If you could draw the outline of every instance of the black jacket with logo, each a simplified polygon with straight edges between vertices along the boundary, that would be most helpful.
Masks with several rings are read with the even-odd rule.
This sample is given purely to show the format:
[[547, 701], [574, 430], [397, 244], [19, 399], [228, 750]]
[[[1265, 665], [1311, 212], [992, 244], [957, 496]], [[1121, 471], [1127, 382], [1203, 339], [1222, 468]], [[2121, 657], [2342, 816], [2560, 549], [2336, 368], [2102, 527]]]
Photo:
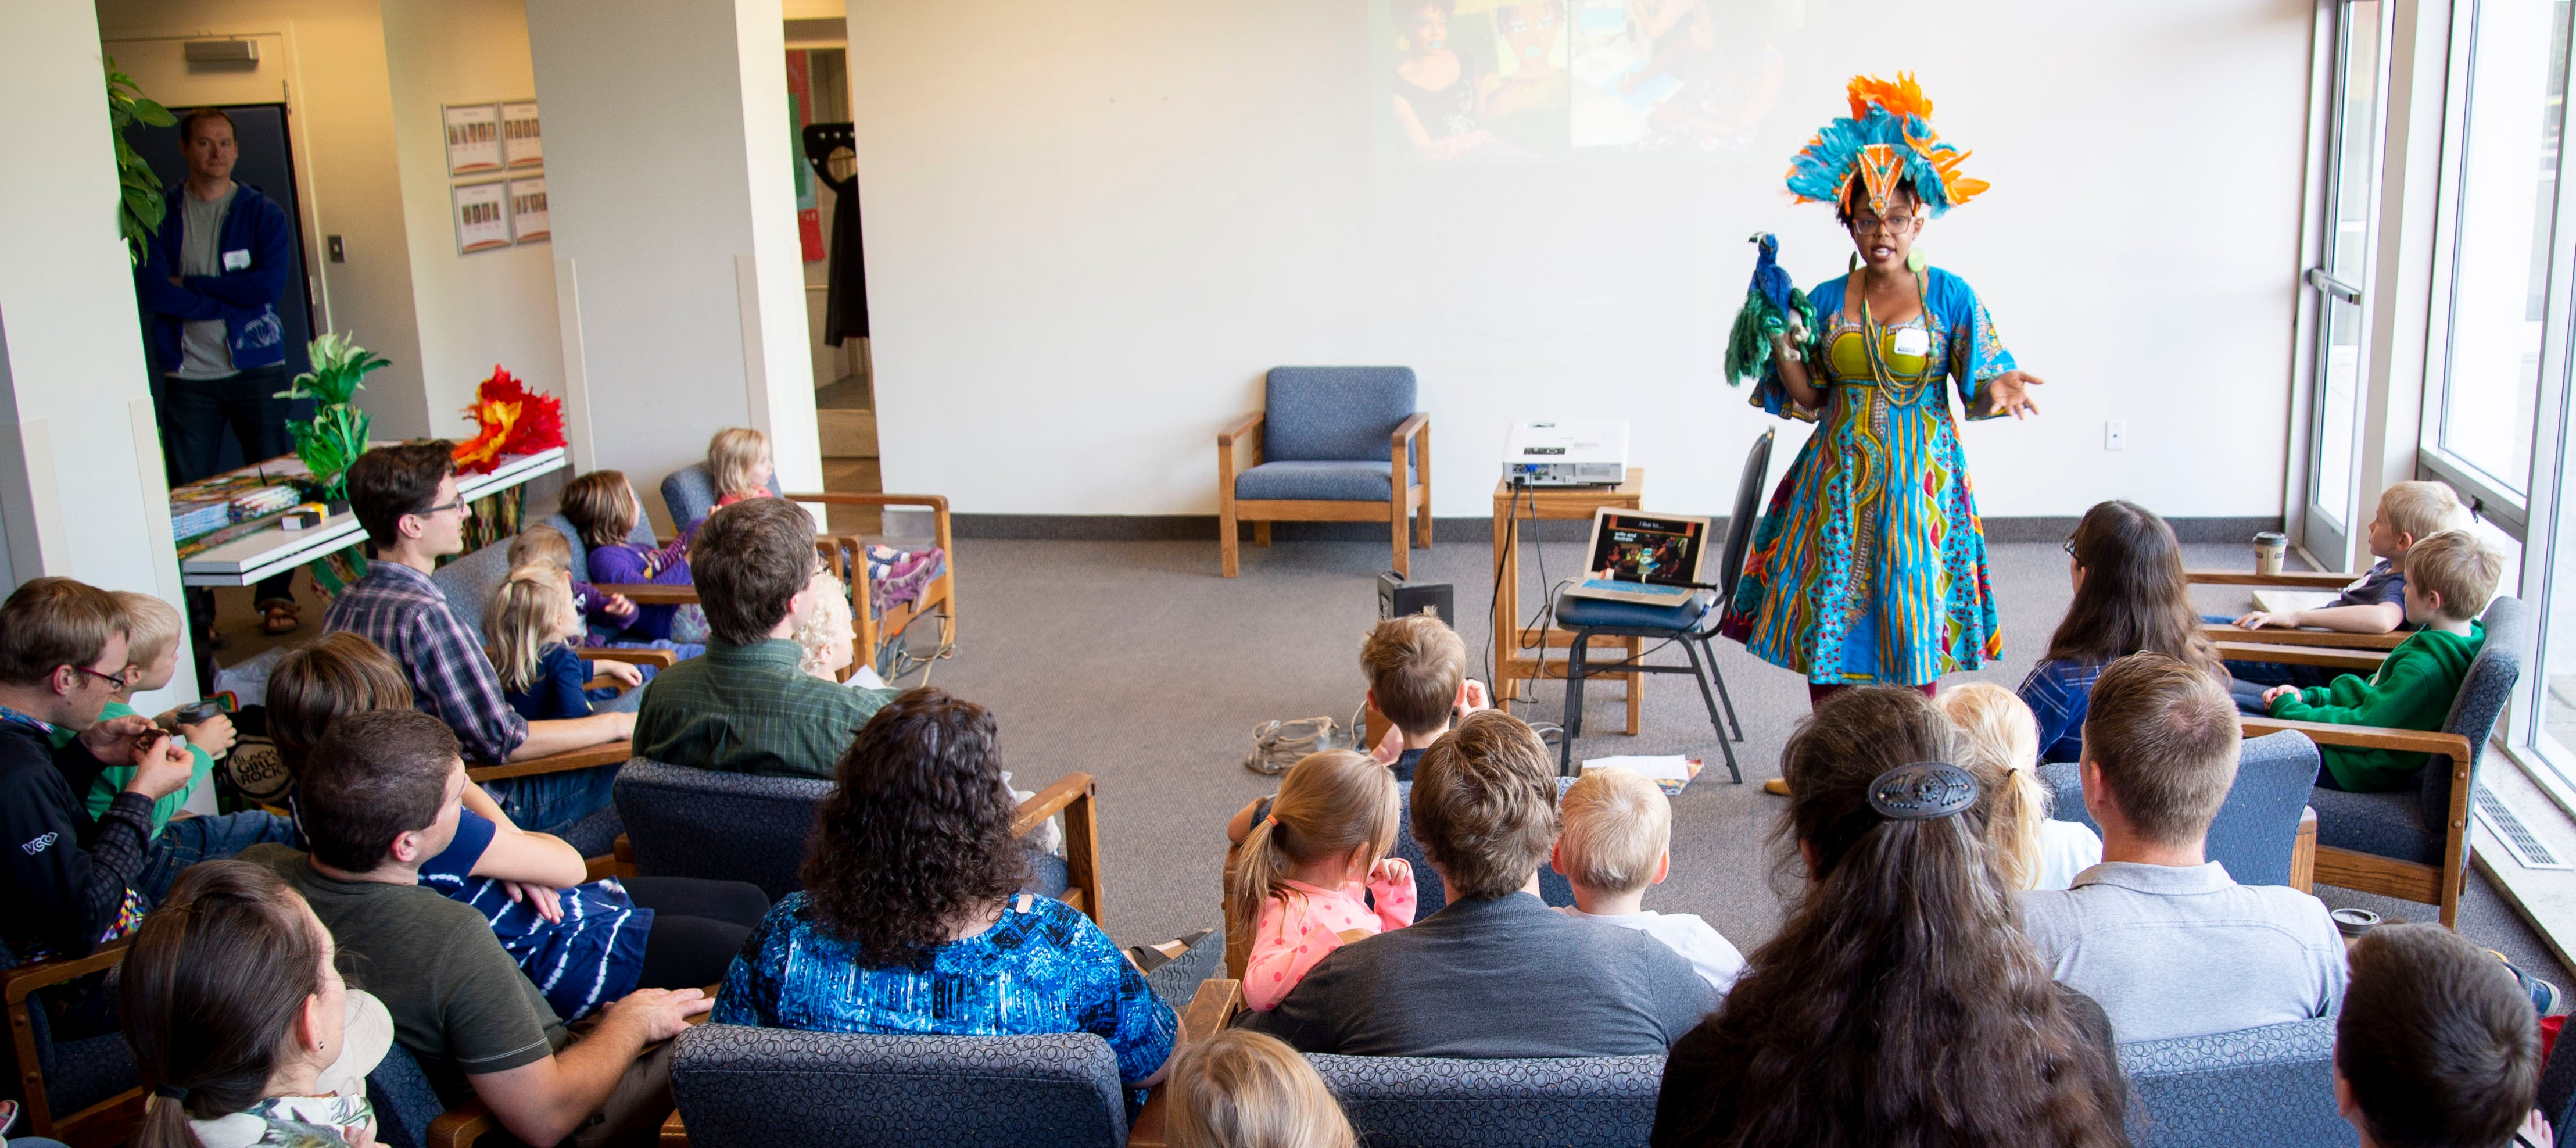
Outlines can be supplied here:
[[18, 961], [39, 950], [58, 956], [86, 955], [117, 922], [130, 884], [140, 875], [149, 853], [153, 801], [137, 793], [119, 793], [103, 816], [90, 818], [80, 797], [104, 767], [76, 739], [56, 750], [39, 730], [19, 722], [0, 720], [0, 938]]

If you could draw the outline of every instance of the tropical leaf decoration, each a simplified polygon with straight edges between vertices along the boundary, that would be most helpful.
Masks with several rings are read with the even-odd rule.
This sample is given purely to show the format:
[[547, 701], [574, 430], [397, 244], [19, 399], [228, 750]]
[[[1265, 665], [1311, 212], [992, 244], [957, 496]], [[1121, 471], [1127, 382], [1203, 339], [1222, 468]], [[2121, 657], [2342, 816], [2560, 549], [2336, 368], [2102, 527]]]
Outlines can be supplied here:
[[455, 447], [453, 455], [460, 473], [490, 473], [504, 456], [528, 454], [565, 445], [559, 398], [529, 389], [497, 363], [491, 376], [479, 385], [475, 401], [464, 412], [478, 425], [477, 435]]
[[390, 364], [388, 360], [362, 348], [342, 333], [327, 333], [312, 340], [308, 348], [313, 370], [295, 377], [288, 390], [276, 393], [278, 398], [316, 400], [316, 411], [310, 423], [289, 422], [298, 457], [304, 462], [321, 497], [333, 500], [345, 498], [345, 471], [366, 448], [370, 417], [352, 402], [365, 374]]
[[106, 88], [120, 189], [119, 227], [134, 264], [143, 262], [151, 235], [157, 231], [167, 212], [160, 179], [126, 139], [126, 130], [134, 125], [169, 126], [176, 122], [175, 116], [159, 103], [145, 96], [130, 76], [115, 69], [113, 58], [106, 58]]

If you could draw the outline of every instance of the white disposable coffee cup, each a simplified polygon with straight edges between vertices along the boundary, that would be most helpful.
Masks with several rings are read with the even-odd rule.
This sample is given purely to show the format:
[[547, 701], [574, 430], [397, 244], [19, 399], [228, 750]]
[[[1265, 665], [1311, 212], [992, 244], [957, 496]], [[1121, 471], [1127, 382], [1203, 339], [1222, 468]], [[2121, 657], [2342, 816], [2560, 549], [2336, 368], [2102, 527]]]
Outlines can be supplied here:
[[2286, 537], [2283, 533], [2266, 531], [2255, 534], [2252, 541], [2256, 571], [2263, 575], [2274, 575], [2282, 572], [2286, 551]]

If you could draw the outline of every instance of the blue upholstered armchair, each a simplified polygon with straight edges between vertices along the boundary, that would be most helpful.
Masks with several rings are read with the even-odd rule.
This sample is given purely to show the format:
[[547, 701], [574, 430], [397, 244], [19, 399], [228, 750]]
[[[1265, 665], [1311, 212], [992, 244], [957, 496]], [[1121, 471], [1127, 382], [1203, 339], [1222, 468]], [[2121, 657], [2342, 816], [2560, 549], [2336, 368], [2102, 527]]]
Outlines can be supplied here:
[[1661, 1056], [1482, 1060], [1312, 1055], [1306, 1056], [1333, 1092], [1365, 1145], [1411, 1148], [1481, 1148], [1520, 1145], [1625, 1147], [1646, 1145], [1652, 1128], [1665, 1057]]
[[1267, 376], [1265, 410], [1244, 416], [1218, 433], [1218, 493], [1223, 574], [1239, 575], [1238, 522], [1254, 523], [1256, 545], [1268, 545], [1273, 521], [1382, 521], [1391, 525], [1394, 571], [1409, 575], [1407, 516], [1413, 517], [1414, 545], [1432, 545], [1428, 416], [1415, 410], [1417, 387], [1414, 371], [1405, 367], [1276, 367]]
[[[680, 530], [713, 512], [721, 492], [714, 490], [714, 482], [706, 464], [702, 461], [676, 471], [665, 477], [659, 488], [673, 521], [674, 531]], [[784, 494], [774, 474], [768, 484], [771, 495]]]
[[2331, 1059], [2337, 1018], [2330, 1016], [2213, 1035], [2123, 1044], [2117, 1050], [2132, 1091], [2129, 1133], [2137, 1148], [2273, 1148], [2357, 1144], [2357, 1136], [2339, 1114], [2334, 1096]]
[[76, 1144], [121, 1142], [129, 1137], [139, 1121], [142, 1101], [139, 1073], [130, 1048], [120, 1030], [57, 1039], [44, 997], [53, 993], [80, 991], [64, 987], [119, 965], [126, 945], [118, 940], [82, 957], [20, 963], [11, 947], [0, 943], [0, 975], [12, 1043], [10, 1062], [16, 1070], [0, 1088], [0, 1096], [20, 1101], [23, 1118], [14, 1131], [17, 1135], [50, 1138]]
[[[2238, 883], [2253, 885], [2289, 885], [2306, 891], [2313, 882], [2294, 868], [2296, 838], [2320, 763], [2317, 746], [2301, 733], [2281, 732], [2244, 741], [2237, 776], [2207, 835], [2206, 857], [2221, 863]], [[2041, 779], [2054, 793], [2053, 817], [2101, 831], [2084, 806], [2079, 763], [2053, 763], [2039, 767]]]

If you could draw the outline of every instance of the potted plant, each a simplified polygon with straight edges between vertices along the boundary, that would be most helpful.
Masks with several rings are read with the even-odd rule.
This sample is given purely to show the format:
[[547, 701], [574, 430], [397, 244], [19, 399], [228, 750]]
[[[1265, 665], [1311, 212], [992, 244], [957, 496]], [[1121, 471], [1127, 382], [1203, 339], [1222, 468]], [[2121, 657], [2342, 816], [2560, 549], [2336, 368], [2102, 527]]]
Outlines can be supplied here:
[[337, 514], [346, 507], [345, 471], [366, 448], [370, 417], [351, 401], [364, 375], [390, 362], [360, 347], [343, 334], [329, 333], [317, 337], [308, 345], [313, 371], [296, 376], [289, 388], [275, 397], [315, 400], [317, 405], [311, 422], [289, 422], [297, 454], [311, 474], [308, 479], [296, 484], [306, 500], [324, 502]]

